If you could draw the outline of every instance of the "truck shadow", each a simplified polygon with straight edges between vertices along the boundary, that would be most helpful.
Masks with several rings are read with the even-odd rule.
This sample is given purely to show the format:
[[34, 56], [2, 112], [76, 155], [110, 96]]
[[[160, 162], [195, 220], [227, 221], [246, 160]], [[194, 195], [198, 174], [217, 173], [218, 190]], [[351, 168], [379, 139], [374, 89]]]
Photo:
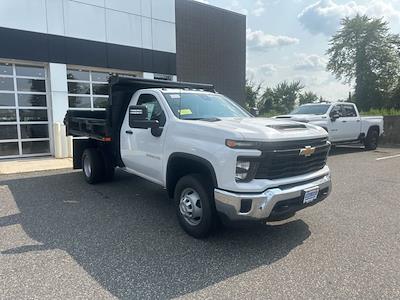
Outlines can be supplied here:
[[329, 153], [329, 156], [343, 155], [347, 154], [358, 153], [366, 152], [365, 148], [362, 146], [355, 145], [353, 146], [347, 146], [337, 145], [339, 146], [332, 147]]
[[16, 255], [33, 251], [56, 249], [65, 250], [93, 278], [108, 291], [118, 298], [171, 298], [197, 291], [236, 275], [270, 264], [285, 257], [295, 248], [303, 243], [311, 235], [307, 224], [300, 220], [294, 220], [282, 225], [259, 225], [249, 229], [223, 229], [207, 240], [196, 240], [186, 235], [180, 228], [175, 218], [173, 204], [163, 189], [137, 177], [118, 172], [115, 182], [91, 187], [85, 183], [80, 173], [70, 172], [60, 174], [0, 181], [0, 185], [7, 185], [20, 212], [16, 215], [0, 218], [0, 228], [15, 224], [20, 224], [28, 236], [42, 245], [28, 245], [2, 250], [1, 255]]

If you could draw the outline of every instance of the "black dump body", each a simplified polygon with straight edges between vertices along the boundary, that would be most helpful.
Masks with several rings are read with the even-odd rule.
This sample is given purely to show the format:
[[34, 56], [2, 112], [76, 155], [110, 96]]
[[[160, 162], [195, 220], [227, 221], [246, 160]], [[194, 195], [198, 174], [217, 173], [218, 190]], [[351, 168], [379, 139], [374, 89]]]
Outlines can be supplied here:
[[76, 166], [75, 160], [80, 158], [85, 147], [101, 146], [107, 149], [107, 154], [113, 161], [114, 165], [122, 167], [124, 166], [120, 156], [120, 130], [127, 110], [132, 97], [134, 93], [141, 89], [162, 88], [174, 88], [196, 90], [201, 90], [215, 92], [213, 85], [158, 80], [153, 80], [112, 76], [109, 85], [109, 98], [108, 105], [105, 111], [69, 110], [66, 115], [64, 122], [67, 130], [67, 135], [75, 137], [86, 137], [90, 139], [83, 142], [74, 142], [74, 166]]

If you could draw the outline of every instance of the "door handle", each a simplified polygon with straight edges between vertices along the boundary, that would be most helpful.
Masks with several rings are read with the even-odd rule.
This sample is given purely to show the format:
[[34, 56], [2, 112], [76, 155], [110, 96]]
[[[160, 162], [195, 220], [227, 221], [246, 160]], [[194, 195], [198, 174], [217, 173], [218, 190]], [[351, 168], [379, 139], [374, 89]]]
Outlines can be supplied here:
[[360, 122], [360, 120], [357, 120], [357, 122]]
[[132, 135], [133, 133], [133, 131], [129, 130], [128, 131], [127, 129], [126, 134]]
[[343, 120], [342, 123], [346, 123], [348, 121]]

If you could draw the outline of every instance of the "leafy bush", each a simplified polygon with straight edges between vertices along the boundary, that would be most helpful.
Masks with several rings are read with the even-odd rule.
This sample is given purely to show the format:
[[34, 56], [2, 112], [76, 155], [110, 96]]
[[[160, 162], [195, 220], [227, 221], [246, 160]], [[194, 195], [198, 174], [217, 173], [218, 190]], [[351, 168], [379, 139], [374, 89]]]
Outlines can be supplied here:
[[395, 109], [393, 108], [389, 109], [384, 108], [380, 109], [372, 109], [368, 111], [362, 112], [360, 112], [361, 115], [366, 116], [400, 116], [400, 109]]
[[260, 114], [260, 117], [270, 118], [276, 116], [280, 115], [282, 114], [276, 111], [272, 110], [271, 111], [265, 112]]

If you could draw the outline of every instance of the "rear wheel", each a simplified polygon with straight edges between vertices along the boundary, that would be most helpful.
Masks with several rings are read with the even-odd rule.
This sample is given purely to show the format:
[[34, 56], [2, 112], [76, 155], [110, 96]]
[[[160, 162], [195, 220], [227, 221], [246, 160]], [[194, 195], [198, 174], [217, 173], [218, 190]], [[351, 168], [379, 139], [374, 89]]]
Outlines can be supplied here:
[[211, 234], [215, 230], [217, 219], [214, 203], [214, 200], [212, 190], [212, 186], [208, 181], [203, 179], [201, 175], [197, 174], [193, 174], [182, 177], [178, 182], [175, 189], [174, 197], [177, 215], [181, 227], [190, 235], [196, 238], [204, 238]]
[[379, 139], [379, 135], [378, 131], [374, 130], [370, 130], [365, 140], [365, 148], [368, 150], [376, 150], [378, 146]]
[[82, 156], [82, 161], [83, 173], [86, 181], [91, 184], [96, 184], [103, 180], [104, 176], [105, 166], [104, 161], [101, 154], [98, 150], [93, 148], [90, 148], [85, 150]]

